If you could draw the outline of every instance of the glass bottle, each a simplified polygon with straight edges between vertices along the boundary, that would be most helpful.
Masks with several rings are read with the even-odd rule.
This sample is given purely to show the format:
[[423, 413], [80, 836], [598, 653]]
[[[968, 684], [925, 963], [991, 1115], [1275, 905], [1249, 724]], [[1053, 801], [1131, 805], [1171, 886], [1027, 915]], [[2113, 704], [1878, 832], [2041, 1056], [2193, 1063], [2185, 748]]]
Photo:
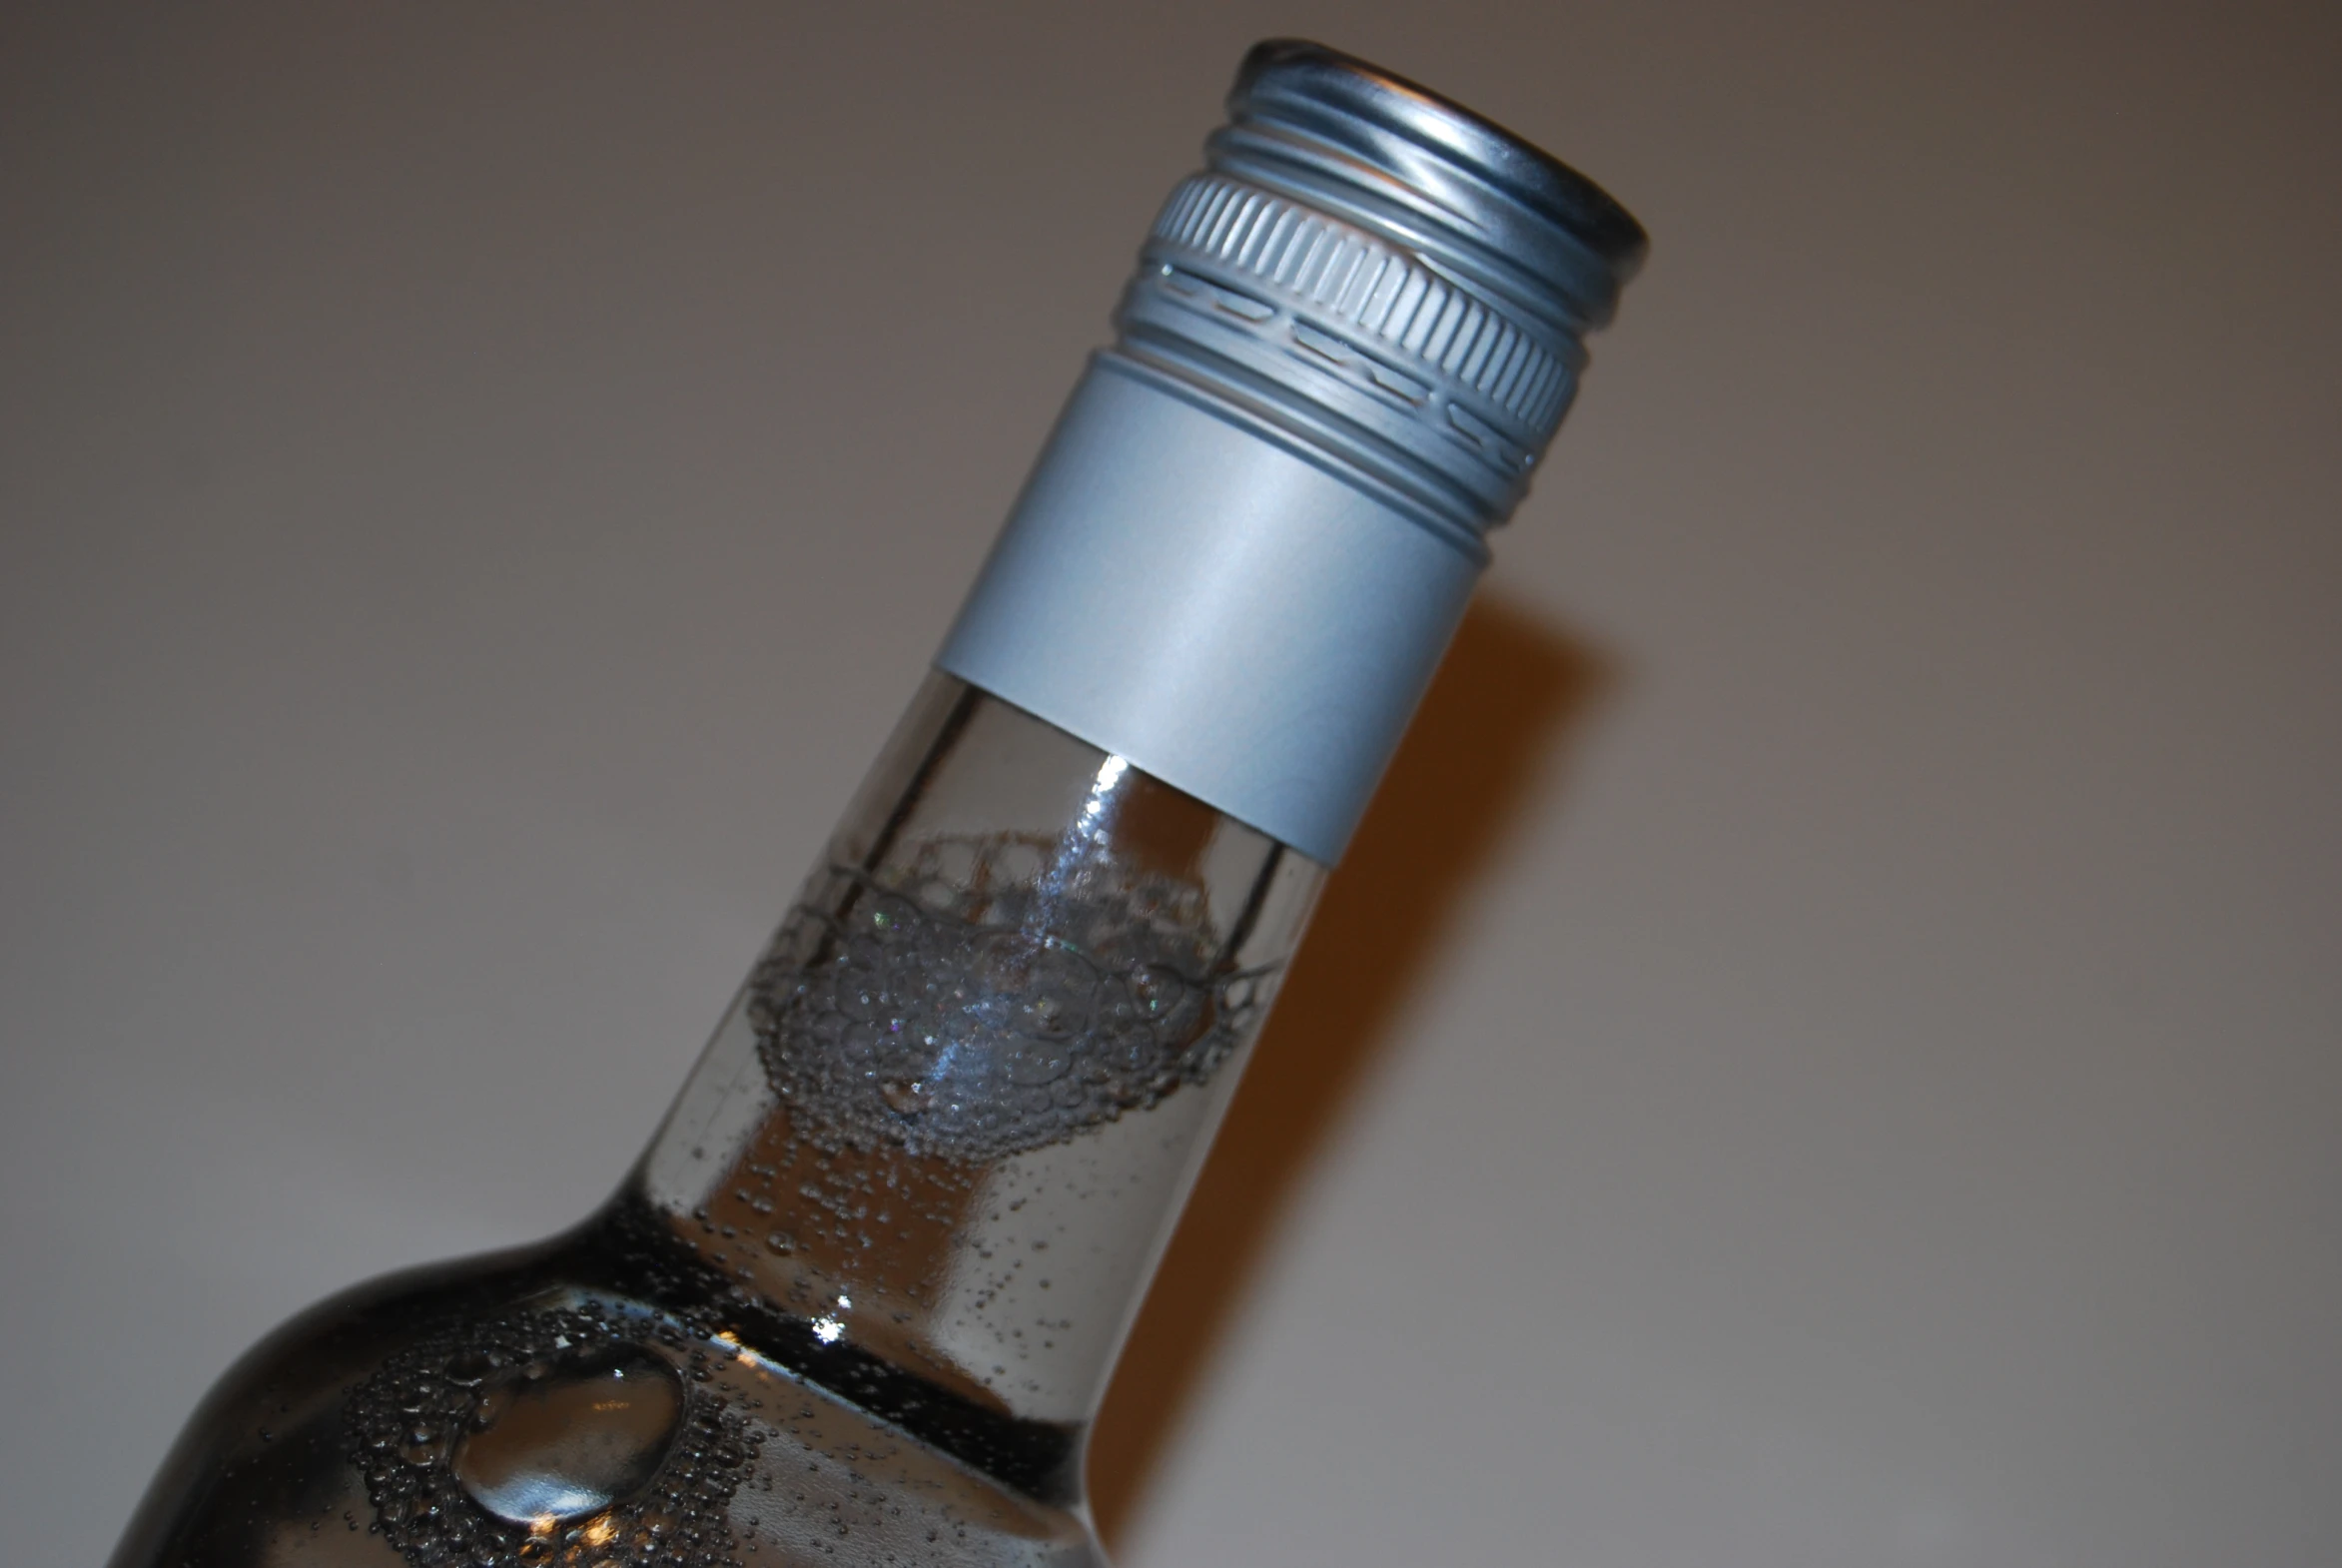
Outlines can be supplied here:
[[1461, 613], [1493, 526], [1516, 502], [1643, 242], [1631, 218], [1582, 177], [1441, 98], [1316, 45], [1268, 43], [1247, 56], [1202, 171], [1172, 193], [1118, 313], [1119, 341], [1094, 359], [928, 678], [653, 1142], [618, 1194], [575, 1230], [540, 1244], [363, 1284], [287, 1323], [228, 1373], [190, 1423], [114, 1556], [116, 1568], [657, 1564], [1099, 1564], [1082, 1493], [1082, 1446], [1124, 1331], [1313, 902]]

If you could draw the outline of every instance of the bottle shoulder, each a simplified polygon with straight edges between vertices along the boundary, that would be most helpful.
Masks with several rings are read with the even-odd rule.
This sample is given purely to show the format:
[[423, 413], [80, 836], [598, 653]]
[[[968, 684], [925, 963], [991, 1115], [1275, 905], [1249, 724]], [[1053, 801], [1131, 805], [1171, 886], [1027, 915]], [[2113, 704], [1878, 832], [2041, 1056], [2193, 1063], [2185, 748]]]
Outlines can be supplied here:
[[828, 1562], [1085, 1565], [1102, 1562], [1081, 1511], [1024, 1495], [853, 1404], [757, 1349], [696, 1301], [645, 1291], [640, 1260], [618, 1255], [607, 1214], [543, 1243], [389, 1275], [346, 1290], [281, 1325], [228, 1370], [185, 1430], [113, 1559], [111, 1568], [220, 1568], [303, 1564], [323, 1568], [540, 1568], [626, 1561], [686, 1568], [747, 1568], [819, 1558]]

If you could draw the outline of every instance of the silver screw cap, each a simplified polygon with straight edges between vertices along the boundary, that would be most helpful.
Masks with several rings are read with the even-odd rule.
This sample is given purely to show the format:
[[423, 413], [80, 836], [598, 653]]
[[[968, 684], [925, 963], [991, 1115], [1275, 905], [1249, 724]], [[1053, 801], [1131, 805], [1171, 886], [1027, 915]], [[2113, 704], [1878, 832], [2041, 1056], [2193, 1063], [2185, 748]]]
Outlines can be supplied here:
[[1255, 46], [1243, 62], [1227, 101], [1230, 121], [1207, 140], [1207, 169], [1180, 184], [1161, 213], [1117, 317], [1122, 352], [1201, 384], [1298, 435], [1399, 493], [1470, 544], [1512, 511], [1568, 406], [1586, 360], [1581, 335], [1606, 323], [1648, 244], [1640, 224], [1593, 182], [1484, 118], [1399, 77], [1317, 44], [1279, 39]]
[[1645, 244], [1637, 223], [1586, 179], [1488, 122], [1404, 80], [1311, 43], [1268, 42], [1246, 57], [1203, 170], [1177, 187], [1156, 224], [1117, 316], [1119, 342], [1092, 359], [936, 663], [1323, 863], [1339, 857], [1461, 617], [1487, 555], [1484, 532], [1511, 512], [1569, 403], [1585, 360], [1581, 336], [1607, 319]]

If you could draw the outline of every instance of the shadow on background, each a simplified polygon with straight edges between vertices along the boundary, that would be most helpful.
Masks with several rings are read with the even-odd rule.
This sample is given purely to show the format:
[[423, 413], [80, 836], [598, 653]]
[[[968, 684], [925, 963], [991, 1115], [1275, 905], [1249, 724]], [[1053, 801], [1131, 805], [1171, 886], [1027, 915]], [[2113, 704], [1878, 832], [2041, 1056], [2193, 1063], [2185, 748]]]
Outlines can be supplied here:
[[1092, 1500], [1104, 1538], [1119, 1547], [1161, 1455], [1302, 1174], [1383, 1049], [1391, 1021], [1442, 946], [1452, 911], [1500, 846], [1533, 779], [1610, 683], [1610, 669], [1597, 653], [1530, 613], [1483, 595], [1475, 600], [1335, 876], [1227, 1115], [1119, 1365], [1089, 1453]]

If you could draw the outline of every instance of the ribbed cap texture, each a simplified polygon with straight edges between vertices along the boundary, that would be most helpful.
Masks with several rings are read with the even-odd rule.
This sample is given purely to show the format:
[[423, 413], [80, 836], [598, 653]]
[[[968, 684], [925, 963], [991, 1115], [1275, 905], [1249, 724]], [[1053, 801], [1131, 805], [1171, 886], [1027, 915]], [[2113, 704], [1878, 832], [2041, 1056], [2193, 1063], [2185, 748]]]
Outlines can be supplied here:
[[1595, 184], [1488, 121], [1404, 80], [1315, 44], [1277, 40], [1249, 53], [1228, 98], [1229, 121], [1207, 141], [1207, 168], [1175, 189], [1154, 227], [1118, 316], [1122, 352], [1175, 374], [1271, 422], [1476, 555], [1483, 531], [1511, 513], [1569, 404], [1586, 358], [1581, 335], [1607, 321], [1646, 244], [1640, 226]]

